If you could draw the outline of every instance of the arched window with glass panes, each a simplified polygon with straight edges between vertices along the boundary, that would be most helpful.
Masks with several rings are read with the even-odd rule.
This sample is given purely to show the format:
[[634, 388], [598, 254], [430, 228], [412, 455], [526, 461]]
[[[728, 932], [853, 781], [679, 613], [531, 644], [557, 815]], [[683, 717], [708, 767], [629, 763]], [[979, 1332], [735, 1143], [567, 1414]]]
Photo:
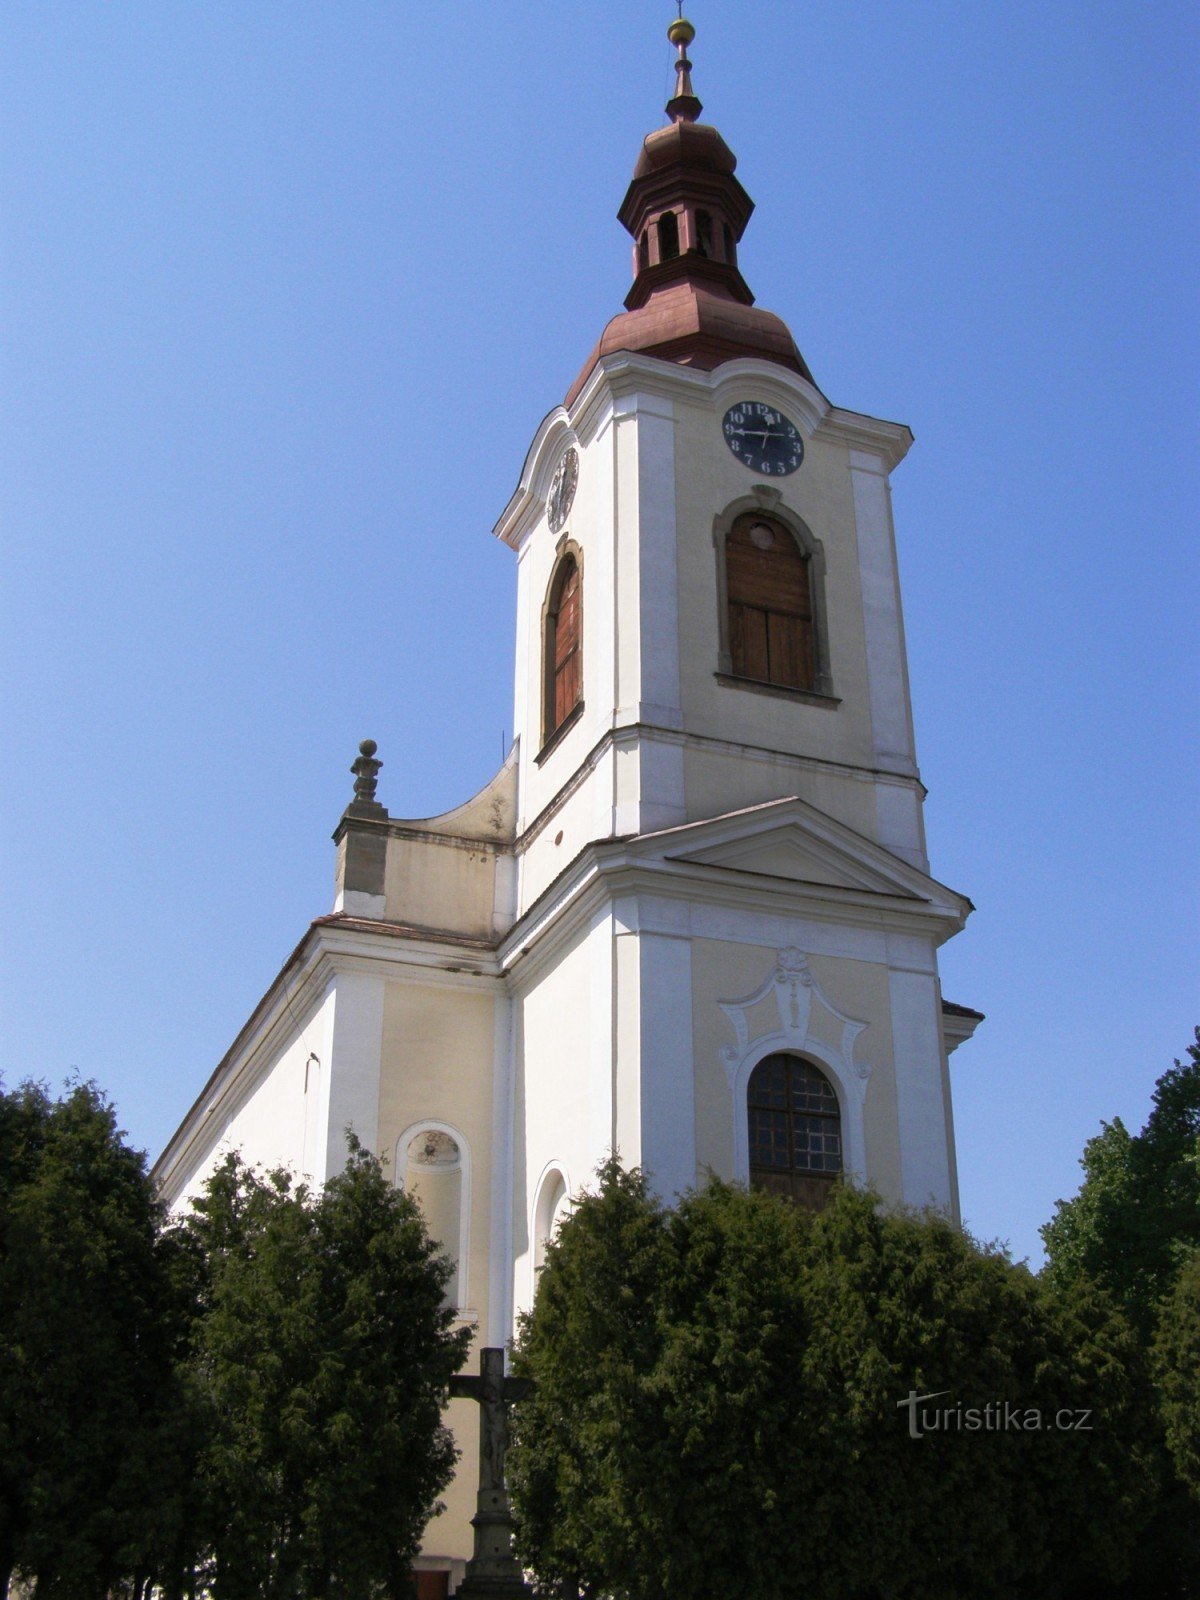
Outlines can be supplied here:
[[747, 1089], [748, 1138], [751, 1187], [787, 1196], [814, 1210], [824, 1206], [832, 1184], [842, 1171], [842, 1139], [839, 1103], [831, 1082], [819, 1068], [803, 1057], [785, 1053], [769, 1054], [753, 1069]]

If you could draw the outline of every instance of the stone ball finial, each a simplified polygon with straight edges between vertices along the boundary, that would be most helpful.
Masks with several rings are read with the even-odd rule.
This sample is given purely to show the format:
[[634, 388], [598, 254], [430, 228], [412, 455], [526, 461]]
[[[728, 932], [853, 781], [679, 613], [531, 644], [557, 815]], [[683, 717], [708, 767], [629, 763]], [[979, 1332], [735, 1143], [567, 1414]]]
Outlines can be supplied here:
[[360, 753], [350, 769], [355, 778], [354, 795], [354, 805], [376, 805], [377, 777], [383, 763], [374, 758], [377, 747], [375, 740], [362, 740], [359, 746]]

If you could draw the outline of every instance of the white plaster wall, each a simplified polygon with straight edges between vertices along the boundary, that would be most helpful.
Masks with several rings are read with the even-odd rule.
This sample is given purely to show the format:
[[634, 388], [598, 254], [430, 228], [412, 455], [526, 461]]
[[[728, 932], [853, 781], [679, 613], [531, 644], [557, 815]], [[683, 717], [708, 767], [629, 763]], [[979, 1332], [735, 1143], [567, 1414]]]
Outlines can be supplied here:
[[664, 396], [639, 392], [620, 401], [624, 436], [632, 438], [635, 456], [628, 464], [622, 456], [622, 470], [636, 473], [637, 517], [622, 542], [623, 567], [636, 577], [637, 592], [632, 606], [622, 614], [626, 626], [637, 632], [638, 654], [636, 677], [622, 686], [620, 721], [634, 713], [634, 720], [669, 727], [680, 727], [680, 643], [677, 574], [677, 502], [674, 403]]
[[696, 1116], [692, 1024], [692, 943], [687, 939], [644, 933], [637, 936], [639, 964], [641, 1160], [656, 1191], [669, 1201], [695, 1185], [697, 1178]]
[[602, 913], [564, 949], [551, 968], [528, 979], [516, 970], [514, 1005], [517, 1016], [516, 1122], [513, 1189], [513, 1280], [516, 1309], [529, 1305], [533, 1286], [534, 1207], [539, 1177], [554, 1165], [569, 1175], [572, 1186], [588, 1185], [612, 1144], [613, 1105], [612, 986], [613, 944], [611, 919]]
[[924, 971], [892, 965], [890, 987], [904, 1202], [915, 1207], [934, 1206], [957, 1218], [957, 1201], [953, 1159], [952, 1130], [946, 1095], [947, 1082], [940, 1032], [940, 993], [931, 955], [927, 953]]
[[611, 746], [599, 751], [593, 768], [568, 790], [554, 807], [544, 813], [539, 824], [525, 840], [517, 858], [520, 910], [527, 910], [589, 842], [612, 836], [616, 828], [618, 753]]
[[887, 770], [915, 772], [915, 753], [907, 668], [887, 474], [879, 457], [865, 450], [849, 451], [859, 555], [859, 569], [866, 640], [874, 764]]
[[376, 1149], [377, 1140], [385, 981], [381, 976], [355, 971], [339, 972], [333, 990], [330, 1018], [329, 1069], [322, 1077], [326, 1085], [326, 1146], [324, 1180], [343, 1170], [348, 1152], [347, 1132], [352, 1131], [367, 1149]]
[[283, 1166], [311, 1184], [320, 1184], [325, 1178], [329, 1048], [334, 1006], [332, 986], [299, 1032], [290, 1025], [282, 1035], [261, 1047], [261, 1056], [234, 1095], [215, 1099], [205, 1123], [204, 1136], [192, 1147], [186, 1179], [167, 1196], [173, 1210], [183, 1210], [200, 1194], [207, 1178], [228, 1152], [238, 1151], [247, 1164], [269, 1170]]

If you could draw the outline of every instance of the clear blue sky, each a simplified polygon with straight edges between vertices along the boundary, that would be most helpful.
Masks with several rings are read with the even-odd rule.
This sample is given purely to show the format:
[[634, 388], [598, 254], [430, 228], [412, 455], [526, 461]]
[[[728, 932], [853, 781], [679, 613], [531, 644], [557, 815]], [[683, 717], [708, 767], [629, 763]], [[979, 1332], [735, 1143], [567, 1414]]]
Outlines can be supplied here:
[[[380, 741], [382, 798], [396, 815], [427, 815], [459, 802], [491, 775], [510, 724], [513, 557], [491, 535], [539, 418], [560, 398], [627, 287], [629, 243], [613, 218], [645, 132], [658, 125], [670, 84], [669, 3], [395, 5], [378, 0], [8, 1], [3, 14], [2, 511], [4, 1074], [60, 1080], [74, 1067], [108, 1087], [133, 1138], [155, 1155], [310, 919], [330, 908], [334, 828], [358, 739]], [[1187, 1045], [1196, 1016], [1196, 471], [1197, 11], [1176, 0], [755, 4], [696, 0], [696, 87], [758, 205], [741, 257], [760, 302], [786, 317], [821, 387], [839, 405], [909, 422], [918, 443], [893, 480], [932, 868], [979, 909], [943, 958], [945, 992], [989, 1017], [953, 1063], [964, 1209], [970, 1226], [1027, 1254], [1102, 1118], [1143, 1122], [1153, 1081]]]

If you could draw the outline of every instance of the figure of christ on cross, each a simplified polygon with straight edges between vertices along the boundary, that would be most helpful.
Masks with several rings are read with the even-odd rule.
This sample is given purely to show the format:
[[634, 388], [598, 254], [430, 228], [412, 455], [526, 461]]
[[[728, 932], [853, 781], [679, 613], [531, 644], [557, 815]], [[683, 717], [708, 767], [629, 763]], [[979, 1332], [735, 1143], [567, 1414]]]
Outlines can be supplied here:
[[532, 1596], [512, 1547], [512, 1521], [503, 1473], [508, 1440], [507, 1405], [532, 1394], [534, 1381], [504, 1376], [504, 1349], [489, 1347], [480, 1352], [480, 1375], [474, 1376], [458, 1375], [451, 1380], [451, 1396], [476, 1400], [480, 1408], [480, 1465], [476, 1515], [471, 1519], [474, 1530], [474, 1551], [457, 1594], [464, 1600], [506, 1600]]

